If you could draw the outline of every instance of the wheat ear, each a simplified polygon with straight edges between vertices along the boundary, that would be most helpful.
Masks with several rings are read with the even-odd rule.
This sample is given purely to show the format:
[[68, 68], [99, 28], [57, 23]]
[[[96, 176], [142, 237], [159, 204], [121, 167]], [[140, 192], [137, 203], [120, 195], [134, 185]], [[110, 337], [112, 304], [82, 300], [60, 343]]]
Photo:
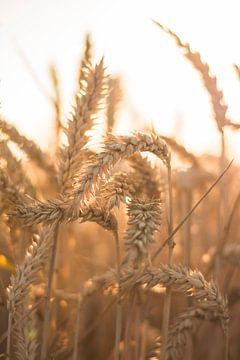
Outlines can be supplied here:
[[178, 46], [184, 50], [184, 56], [191, 62], [195, 69], [197, 69], [202, 77], [203, 83], [208, 92], [210, 96], [214, 115], [218, 129], [221, 133], [223, 131], [223, 127], [229, 123], [229, 119], [226, 114], [228, 108], [224, 100], [222, 91], [218, 89], [216, 77], [210, 74], [210, 69], [208, 64], [203, 62], [201, 55], [197, 52], [193, 52], [190, 47], [189, 43], [183, 43], [177, 34], [168, 28], [159, 23], [154, 20], [154, 23], [173, 38]]
[[127, 205], [127, 213], [129, 217], [128, 221], [128, 225], [125, 237], [125, 242], [126, 254], [123, 260], [123, 264], [137, 263], [139, 264], [145, 259], [149, 260], [150, 256], [149, 253], [149, 249], [154, 240], [154, 233], [159, 229], [161, 222], [161, 215], [162, 213], [160, 200], [156, 199], [152, 199], [142, 198], [143, 199], [133, 198]]
[[96, 120], [97, 113], [100, 109], [103, 103], [104, 98], [106, 94], [106, 77], [104, 68], [103, 58], [99, 64], [94, 67], [90, 64], [85, 64], [82, 70], [84, 73], [84, 80], [81, 81], [79, 92], [76, 97], [76, 103], [73, 109], [72, 115], [72, 119], [69, 119], [68, 126], [66, 132], [68, 140], [68, 146], [64, 147], [61, 152], [59, 171], [59, 179], [61, 187], [63, 193], [66, 194], [72, 189], [72, 185], [74, 178], [79, 171], [82, 164], [81, 151], [88, 141], [88, 137], [85, 135], [86, 131], [92, 128]]
[[75, 191], [73, 195], [74, 199], [74, 205], [77, 206], [83, 199], [87, 195], [98, 187], [100, 179], [104, 174], [107, 178], [111, 169], [115, 166], [117, 162], [130, 156], [137, 152], [150, 151], [158, 157], [166, 164], [168, 157], [168, 149], [166, 143], [157, 135], [153, 133], [148, 135], [141, 133], [136, 133], [135, 136], [114, 136], [113, 134], [109, 134], [106, 138], [104, 144], [103, 151], [90, 161], [79, 175], [79, 180], [75, 184]]
[[[213, 312], [206, 307], [202, 306], [203, 307], [194, 307], [190, 308], [178, 315], [174, 322], [174, 324], [170, 326], [166, 349], [166, 360], [179, 360], [183, 358], [184, 354], [184, 349], [187, 343], [187, 336], [190, 332], [197, 327], [197, 320], [214, 320], [219, 317], [213, 310]], [[156, 343], [157, 346], [154, 352], [154, 356], [149, 359], [153, 360], [162, 359], [161, 346], [161, 337]]]
[[[52, 228], [50, 227], [43, 233], [41, 237], [35, 238], [28, 250], [25, 259], [21, 265], [17, 265], [15, 272], [10, 279], [10, 284], [7, 290], [7, 303], [9, 314], [7, 349], [7, 354], [10, 355], [12, 325], [21, 317], [28, 294], [30, 285], [34, 284], [36, 280], [37, 272], [42, 269], [46, 262], [52, 245]], [[16, 344], [18, 354], [27, 350], [25, 345], [27, 341], [23, 336], [25, 334], [24, 328], [20, 333], [22, 336], [18, 335], [18, 340]], [[19, 359], [24, 359], [20, 354]]]

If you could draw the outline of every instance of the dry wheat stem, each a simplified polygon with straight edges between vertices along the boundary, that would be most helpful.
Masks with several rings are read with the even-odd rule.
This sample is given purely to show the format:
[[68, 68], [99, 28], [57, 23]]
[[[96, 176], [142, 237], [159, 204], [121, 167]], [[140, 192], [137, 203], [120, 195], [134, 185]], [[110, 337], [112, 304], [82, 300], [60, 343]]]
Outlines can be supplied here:
[[214, 265], [215, 260], [215, 256], [221, 255], [226, 244], [229, 238], [229, 235], [233, 220], [235, 214], [237, 209], [240, 204], [240, 193], [239, 193], [234, 203], [231, 211], [228, 218], [223, 230], [222, 235], [217, 247], [215, 254], [211, 259], [208, 265], [208, 267], [206, 271], [207, 276], [208, 275], [212, 269]]
[[53, 226], [52, 231], [52, 243], [51, 254], [48, 273], [47, 290], [46, 295], [46, 299], [44, 313], [44, 318], [42, 336], [41, 354], [40, 357], [41, 360], [45, 360], [47, 356], [47, 351], [48, 335], [49, 331], [50, 315], [51, 304], [50, 303], [52, 291], [52, 284], [53, 280], [55, 263], [57, 250], [57, 243], [59, 227], [59, 224], [57, 224]]
[[[121, 298], [119, 294], [118, 297], [116, 315], [116, 324], [115, 343], [115, 360], [119, 360], [120, 358], [120, 347], [119, 349], [121, 339], [122, 323], [122, 309]], [[117, 275], [118, 279], [118, 284], [120, 287], [120, 275], [121, 265], [120, 250], [120, 246], [118, 232], [117, 228], [114, 232], [113, 230], [113, 235], [115, 240], [116, 252]]]
[[[165, 360], [166, 356], [166, 349], [168, 336], [169, 324], [170, 320], [171, 300], [171, 289], [170, 287], [166, 289], [166, 292], [164, 300], [163, 315], [162, 328], [163, 344], [162, 349], [163, 359]], [[171, 155], [169, 155], [168, 166], [168, 207], [169, 211], [168, 226], [168, 234], [171, 235], [173, 231], [173, 204], [172, 185], [172, 181], [171, 176], [172, 178], [171, 167]], [[172, 267], [173, 259], [173, 252], [174, 246], [175, 246], [173, 237], [170, 237], [168, 243], [168, 250], [169, 248], [168, 257], [168, 265]]]
[[80, 319], [82, 307], [82, 297], [79, 293], [78, 298], [77, 314], [76, 321], [76, 325], [74, 339], [73, 356], [73, 360], [78, 360], [78, 344], [80, 329]]

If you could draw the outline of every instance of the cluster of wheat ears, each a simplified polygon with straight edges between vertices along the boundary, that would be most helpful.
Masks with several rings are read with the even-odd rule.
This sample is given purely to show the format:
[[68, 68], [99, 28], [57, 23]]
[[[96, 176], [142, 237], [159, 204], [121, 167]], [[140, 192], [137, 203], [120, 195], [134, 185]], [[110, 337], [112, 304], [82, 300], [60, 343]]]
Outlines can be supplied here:
[[[198, 158], [173, 138], [159, 135], [153, 131], [139, 132], [121, 136], [113, 132], [120, 100], [123, 96], [118, 79], [107, 75], [103, 59], [93, 66], [91, 40], [87, 37], [79, 73], [78, 84], [73, 107], [66, 126], [62, 125], [60, 86], [56, 68], [50, 68], [54, 91], [51, 100], [55, 110], [55, 154], [49, 154], [42, 151], [35, 143], [24, 136], [4, 118], [0, 118], [2, 138], [0, 143], [1, 251], [0, 259], [1, 333], [0, 339], [1, 357], [8, 359], [143, 359], [203, 359], [200, 354], [207, 337], [195, 329], [202, 329], [212, 340], [205, 349], [204, 359], [238, 359], [240, 352], [233, 343], [234, 335], [229, 320], [233, 306], [240, 300], [239, 285], [234, 277], [240, 261], [240, 254], [236, 228], [240, 198], [237, 166], [230, 164], [226, 157], [226, 132], [237, 131], [240, 126], [227, 117], [227, 108], [215, 77], [201, 57], [170, 30], [157, 23], [158, 27], [171, 36], [200, 75], [211, 100], [212, 110], [219, 134], [221, 153], [219, 158]], [[90, 145], [99, 116], [107, 119], [107, 131], [97, 149]], [[186, 167], [184, 171], [178, 169], [174, 164], [175, 156]], [[16, 157], [16, 146], [28, 159], [19, 161]], [[66, 136], [65, 146], [60, 143], [63, 129]], [[145, 152], [155, 155], [146, 158]], [[193, 265], [203, 270], [191, 269]]]

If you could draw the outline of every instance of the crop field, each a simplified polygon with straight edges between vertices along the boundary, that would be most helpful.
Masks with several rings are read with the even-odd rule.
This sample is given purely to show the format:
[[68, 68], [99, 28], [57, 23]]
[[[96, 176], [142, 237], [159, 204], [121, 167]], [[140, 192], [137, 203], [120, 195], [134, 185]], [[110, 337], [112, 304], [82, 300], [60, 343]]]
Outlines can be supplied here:
[[[240, 174], [238, 161], [229, 157], [228, 149], [232, 137], [240, 131], [240, 124], [229, 116], [224, 94], [205, 59], [171, 29], [155, 21], [156, 30], [169, 41], [176, 44], [176, 53], [181, 53], [189, 67], [193, 67], [201, 80], [208, 95], [212, 118], [219, 141], [219, 155], [195, 155], [175, 134], [167, 136], [158, 132], [150, 122], [140, 131], [132, 131], [124, 135], [115, 130], [124, 95], [121, 78], [109, 73], [105, 58], [94, 59], [94, 39], [87, 33], [76, 79], [77, 87], [73, 96], [71, 113], [65, 119], [62, 112], [61, 83], [57, 68], [51, 64], [49, 75], [52, 86], [51, 102], [54, 110], [53, 146], [46, 152], [36, 142], [27, 137], [4, 115], [0, 115], [0, 352], [0, 358], [17, 360], [76, 359], [91, 360], [182, 360], [240, 360], [240, 286], [239, 282], [240, 248], [239, 218], [240, 214]], [[235, 64], [235, 76], [240, 78], [240, 68]]]

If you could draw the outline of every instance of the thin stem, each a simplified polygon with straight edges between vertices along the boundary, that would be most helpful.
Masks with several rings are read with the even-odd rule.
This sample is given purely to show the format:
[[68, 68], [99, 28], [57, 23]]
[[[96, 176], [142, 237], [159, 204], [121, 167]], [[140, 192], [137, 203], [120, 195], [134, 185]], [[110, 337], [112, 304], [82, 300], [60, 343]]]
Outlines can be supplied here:
[[78, 303], [77, 312], [76, 326], [74, 340], [73, 360], [77, 360], [78, 358], [78, 344], [80, 329], [80, 317], [82, 305], [82, 297], [79, 293]]
[[[186, 222], [183, 227], [183, 241], [184, 243], [183, 248], [184, 260], [184, 264], [187, 268], [191, 267], [191, 218], [189, 218]], [[192, 205], [192, 193], [190, 189], [185, 189], [183, 192], [183, 204], [184, 214], [188, 213], [191, 209]]]
[[59, 224], [57, 224], [54, 229], [53, 232], [53, 244], [48, 275], [48, 284], [46, 296], [46, 300], [44, 318], [43, 328], [42, 343], [40, 360], [45, 360], [47, 357], [47, 348], [49, 329], [50, 316], [50, 312], [51, 304], [50, 305], [52, 291], [52, 287], [53, 279], [55, 264], [57, 248], [58, 232], [59, 228]]
[[11, 344], [11, 340], [12, 324], [12, 313], [13, 312], [9, 311], [8, 318], [8, 323], [7, 340], [7, 346], [6, 350], [7, 358], [9, 358], [10, 360]]
[[[225, 182], [224, 179], [219, 187], [218, 195], [217, 208], [217, 240], [218, 242], [220, 238], [221, 239], [222, 234], [222, 230], [223, 210], [225, 208], [226, 202]], [[219, 159], [219, 171], [222, 172], [224, 167], [225, 159], [225, 141], [224, 130], [223, 128], [221, 134], [220, 132], [221, 138], [221, 153]], [[217, 254], [214, 265], [214, 273], [216, 277], [219, 275], [220, 267], [220, 258]]]
[[140, 291], [139, 286], [137, 289], [137, 300], [136, 305], [135, 324], [135, 350], [134, 357], [135, 355], [135, 360], [139, 360], [140, 351], [141, 345], [141, 319], [142, 321], [141, 314], [142, 303]]
[[240, 191], [234, 203], [230, 214], [226, 224], [224, 227], [220, 242], [219, 243], [216, 252], [215, 256], [211, 259], [207, 269], [206, 272], [207, 276], [209, 274], [212, 269], [214, 265], [215, 259], [215, 257], [221, 254], [223, 250], [223, 249], [226, 244], [228, 240], [230, 231], [235, 213], [240, 203]]
[[115, 343], [115, 360], [119, 360], [120, 358], [119, 343], [120, 345], [122, 326], [122, 307], [120, 295], [120, 268], [121, 264], [120, 253], [120, 248], [118, 232], [117, 230], [113, 232], [115, 240], [116, 252], [117, 272], [118, 279], [119, 291], [118, 299], [116, 307], [116, 324]]
[[[171, 161], [169, 156], [168, 171], [168, 182], [169, 204], [169, 214], [168, 235], [169, 233], [168, 245], [169, 249], [168, 256], [168, 265], [172, 267], [173, 259], [173, 255], [174, 243], [173, 236], [169, 236], [173, 233], [173, 203], [172, 190], [171, 167]], [[164, 300], [163, 318], [162, 329], [162, 335], [163, 339], [162, 348], [162, 356], [161, 354], [162, 359], [165, 359], [166, 355], [166, 350], [168, 335], [170, 318], [171, 302], [171, 287], [166, 288], [166, 294]]]
[[232, 160], [224, 170], [218, 177], [205, 193], [200, 198], [189, 212], [183, 219], [174, 229], [171, 234], [167, 237], [163, 243], [159, 248], [154, 254], [152, 257], [152, 260], [154, 260], [160, 253], [163, 249], [169, 242], [169, 241], [178, 231], [188, 219], [201, 203], [207, 196], [212, 190], [216, 185], [222, 178], [228, 170], [232, 164], [233, 160]]
[[124, 353], [123, 358], [126, 360], [128, 359], [129, 353], [129, 343], [130, 331], [133, 314], [134, 309], [135, 305], [135, 299], [136, 297], [135, 288], [134, 286], [131, 290], [129, 297], [128, 304], [128, 309], [126, 318], [126, 322], [124, 336]]
[[229, 328], [227, 327], [225, 334], [225, 343], [224, 360], [229, 360]]
[[153, 297], [153, 293], [148, 291], [147, 295], [147, 299], [144, 311], [143, 318], [142, 332], [141, 341], [141, 347], [140, 356], [140, 360], [145, 360], [146, 356], [147, 337], [148, 323], [149, 314], [151, 309], [151, 302]]

